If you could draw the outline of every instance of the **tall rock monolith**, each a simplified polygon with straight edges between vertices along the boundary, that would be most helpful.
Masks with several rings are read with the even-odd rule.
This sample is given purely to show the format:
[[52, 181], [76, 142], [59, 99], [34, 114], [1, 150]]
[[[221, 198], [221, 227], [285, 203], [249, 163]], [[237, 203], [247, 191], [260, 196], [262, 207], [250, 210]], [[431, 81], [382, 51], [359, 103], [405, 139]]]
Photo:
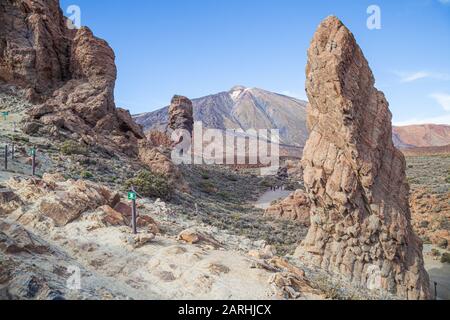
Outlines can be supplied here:
[[297, 254], [309, 258], [316, 265], [349, 280], [356, 285], [388, 292], [407, 299], [430, 299], [429, 278], [424, 268], [421, 242], [412, 230], [410, 209], [408, 201], [409, 189], [405, 173], [405, 158], [394, 146], [392, 139], [391, 113], [384, 94], [376, 89], [374, 77], [366, 59], [351, 32], [335, 17], [328, 17], [320, 25], [311, 43], [308, 53], [306, 88], [310, 103], [308, 107], [308, 122], [310, 136], [305, 147], [302, 162], [304, 180], [311, 206], [311, 225], [307, 237], [298, 249]]

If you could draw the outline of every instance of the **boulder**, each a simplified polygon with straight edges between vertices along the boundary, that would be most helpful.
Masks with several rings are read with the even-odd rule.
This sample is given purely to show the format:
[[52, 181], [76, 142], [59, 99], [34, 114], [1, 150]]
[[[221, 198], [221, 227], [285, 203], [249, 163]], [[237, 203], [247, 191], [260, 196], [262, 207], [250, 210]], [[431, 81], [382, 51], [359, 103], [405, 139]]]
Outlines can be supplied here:
[[275, 218], [279, 219], [295, 221], [306, 225], [310, 225], [310, 207], [309, 200], [306, 194], [301, 190], [297, 190], [285, 199], [281, 201], [270, 206], [265, 212], [266, 216]]
[[50, 253], [50, 250], [48, 246], [26, 230], [26, 229], [19, 225], [10, 223], [0, 220], [0, 252], [11, 255], [14, 254], [26, 253], [31, 254], [41, 254]]
[[103, 205], [109, 205], [114, 198], [109, 190], [104, 187], [85, 181], [80, 180], [73, 183], [63, 191], [58, 191], [50, 194], [39, 202], [39, 212], [43, 215], [52, 219], [57, 226], [63, 226], [75, 220], [83, 213], [89, 210], [94, 210]]

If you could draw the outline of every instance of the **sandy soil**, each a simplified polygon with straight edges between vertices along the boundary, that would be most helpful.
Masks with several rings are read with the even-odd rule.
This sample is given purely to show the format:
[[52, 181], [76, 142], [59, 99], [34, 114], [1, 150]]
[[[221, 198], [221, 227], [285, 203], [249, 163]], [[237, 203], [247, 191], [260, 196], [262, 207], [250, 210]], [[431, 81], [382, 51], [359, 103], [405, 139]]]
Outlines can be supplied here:
[[436, 260], [430, 254], [432, 249], [437, 249], [436, 247], [429, 245], [424, 245], [424, 255], [425, 265], [426, 269], [430, 277], [431, 285], [434, 293], [434, 282], [438, 283], [437, 284], [437, 291], [438, 299], [446, 300], [450, 300], [450, 264], [444, 264], [439, 261], [441, 260]]
[[264, 210], [270, 207], [271, 203], [278, 200], [283, 199], [289, 196], [292, 192], [292, 191], [281, 190], [271, 191], [270, 190], [265, 193], [256, 201], [255, 206], [256, 207]]

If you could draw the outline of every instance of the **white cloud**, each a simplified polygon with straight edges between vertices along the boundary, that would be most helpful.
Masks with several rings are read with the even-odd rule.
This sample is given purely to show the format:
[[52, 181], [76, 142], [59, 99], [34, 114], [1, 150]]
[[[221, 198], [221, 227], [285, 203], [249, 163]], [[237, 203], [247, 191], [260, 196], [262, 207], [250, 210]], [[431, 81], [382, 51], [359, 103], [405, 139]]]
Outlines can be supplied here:
[[395, 127], [396, 126], [405, 126], [412, 125], [429, 124], [450, 125], [450, 114], [446, 114], [444, 115], [435, 117], [425, 118], [417, 119], [419, 118], [414, 118], [404, 121], [394, 122]]
[[442, 93], [434, 93], [429, 96], [434, 99], [444, 110], [449, 111], [450, 111], [450, 94]]
[[436, 80], [440, 80], [445, 81], [450, 80], [450, 74], [432, 72], [424, 71], [409, 72], [395, 71], [394, 74], [395, 74], [400, 78], [400, 82], [404, 83], [413, 82], [422, 79], [428, 78]]
[[445, 5], [446, 5], [450, 4], [450, 0], [438, 0], [439, 2]]
[[285, 90], [280, 93], [283, 95], [284, 95], [298, 99], [307, 101], [308, 99], [305, 93], [294, 92], [287, 90]]
[[417, 124], [441, 124], [450, 125], [450, 94], [444, 93], [434, 93], [429, 96], [433, 99], [447, 112], [442, 115], [433, 117], [418, 119], [419, 118], [414, 118], [404, 121], [394, 123], [395, 126], [403, 126]]

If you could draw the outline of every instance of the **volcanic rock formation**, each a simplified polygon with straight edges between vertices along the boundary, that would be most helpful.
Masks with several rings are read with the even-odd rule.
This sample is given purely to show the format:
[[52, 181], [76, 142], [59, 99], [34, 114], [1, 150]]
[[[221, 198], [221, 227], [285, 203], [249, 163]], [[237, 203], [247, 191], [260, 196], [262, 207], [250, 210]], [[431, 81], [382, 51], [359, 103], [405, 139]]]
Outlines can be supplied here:
[[429, 278], [424, 268], [422, 253], [422, 243], [412, 230], [410, 209], [408, 204], [409, 186], [406, 180], [404, 156], [393, 146], [391, 116], [384, 94], [374, 87], [374, 78], [368, 63], [350, 31], [335, 17], [328, 17], [319, 27], [312, 41], [308, 54], [307, 76], [306, 87], [310, 103], [308, 107], [308, 124], [311, 134], [305, 148], [302, 163], [304, 171], [304, 181], [311, 204], [311, 225], [307, 237], [297, 251], [299, 255], [304, 254], [312, 259], [313, 263], [331, 272], [339, 274], [356, 284], [371, 289], [381, 289], [409, 299], [430, 299]]
[[193, 106], [191, 100], [185, 97], [176, 95], [172, 98], [171, 104], [169, 108], [169, 129], [174, 130], [186, 130], [192, 134], [193, 128]]
[[272, 205], [265, 211], [265, 215], [267, 216], [285, 220], [290, 220], [299, 222], [309, 226], [310, 220], [310, 207], [309, 202], [307, 197], [303, 191], [299, 189], [294, 192], [285, 199]]
[[12, 84], [26, 90], [28, 99], [39, 104], [30, 111], [22, 127], [28, 133], [46, 133], [57, 136], [62, 130], [89, 144], [97, 144], [112, 152], [119, 150], [130, 155], [137, 155], [136, 140], [145, 138], [141, 127], [135, 124], [127, 111], [116, 109], [113, 96], [116, 77], [115, 54], [105, 41], [95, 37], [86, 26], [78, 30], [71, 28], [61, 11], [57, 0], [41, 1], [7, 0], [0, 3], [0, 82]]

